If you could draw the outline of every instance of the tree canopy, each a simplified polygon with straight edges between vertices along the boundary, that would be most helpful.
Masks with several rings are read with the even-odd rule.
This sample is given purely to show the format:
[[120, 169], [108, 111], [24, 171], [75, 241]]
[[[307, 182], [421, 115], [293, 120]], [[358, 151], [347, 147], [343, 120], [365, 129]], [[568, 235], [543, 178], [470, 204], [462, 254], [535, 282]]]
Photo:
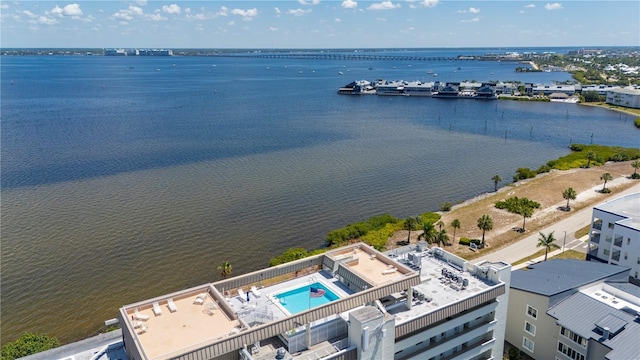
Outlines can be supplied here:
[[563, 198], [567, 200], [566, 211], [570, 210], [570, 206], [569, 201], [571, 200], [575, 200], [577, 196], [577, 194], [575, 190], [571, 187], [570, 187], [566, 189], [565, 189], [562, 194]]
[[481, 216], [478, 220], [477, 225], [480, 230], [482, 230], [482, 247], [486, 246], [485, 245], [485, 232], [493, 229], [493, 222], [492, 218], [488, 215], [487, 216], [486, 214]]
[[21, 337], [12, 342], [6, 344], [2, 347], [1, 354], [2, 360], [12, 360], [47, 350], [60, 346], [60, 343], [57, 338], [48, 336], [48, 335], [40, 333], [24, 333]]
[[534, 201], [527, 198], [512, 197], [502, 201], [496, 202], [495, 207], [499, 209], [504, 209], [509, 212], [523, 216], [523, 224], [522, 231], [525, 231], [526, 218], [531, 217], [536, 209], [540, 208], [540, 203]]

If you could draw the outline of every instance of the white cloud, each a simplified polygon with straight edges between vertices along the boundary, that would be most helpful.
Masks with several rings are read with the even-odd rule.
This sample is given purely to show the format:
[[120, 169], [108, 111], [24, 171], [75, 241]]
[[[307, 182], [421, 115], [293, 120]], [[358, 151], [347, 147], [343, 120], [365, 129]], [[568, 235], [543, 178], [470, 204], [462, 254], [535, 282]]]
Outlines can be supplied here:
[[563, 8], [561, 4], [559, 3], [548, 3], [545, 5], [545, 9], [548, 10], [558, 10]]
[[480, 9], [478, 8], [470, 7], [467, 11], [466, 9], [460, 10], [458, 10], [457, 13], [468, 13], [466, 12], [473, 13], [479, 13], [480, 11]]
[[168, 6], [167, 5], [163, 5], [162, 7], [162, 11], [169, 14], [179, 14], [181, 11], [180, 7], [176, 4], [172, 4]]
[[230, 26], [235, 26], [235, 22], [234, 21], [230, 21], [226, 24]]
[[295, 16], [302, 16], [307, 13], [309, 13], [313, 10], [309, 9], [306, 10], [302, 9], [291, 9], [287, 11], [287, 14]]
[[132, 20], [135, 16], [142, 16], [143, 14], [143, 10], [139, 7], [134, 6], [130, 5], [127, 9], [122, 9], [111, 16], [115, 19], [125, 20], [128, 21]]
[[279, 30], [278, 28], [274, 27], [269, 27], [269, 31], [270, 31], [274, 32]]
[[73, 3], [75, 4], [69, 4], [61, 8], [57, 5], [51, 10], [47, 13], [55, 14], [54, 15], [59, 17], [68, 16], [77, 17], [82, 15], [83, 13], [81, 9], [80, 8], [79, 4]]
[[190, 14], [191, 12], [191, 8], [185, 8], [184, 11], [186, 14]]
[[435, 7], [439, 2], [439, 0], [424, 0], [420, 2], [420, 5], [423, 7], [429, 7], [427, 8]]
[[385, 18], [376, 18], [375, 20], [378, 21], [385, 22], [388, 20]]
[[148, 2], [148, 0], [136, 0], [136, 3], [141, 6], [146, 6]]
[[356, 1], [352, 0], [345, 0], [341, 3], [341, 7], [348, 9], [356, 8], [358, 3]]
[[1, 9], [5, 10], [9, 8], [9, 5], [4, 3], [0, 5], [0, 9]]
[[280, 15], [281, 14], [281, 10], [277, 7], [274, 8], [274, 9], [276, 13], [276, 14]]
[[526, 8], [535, 8], [535, 4], [529, 4], [524, 7]]
[[153, 21], [161, 21], [169, 19], [163, 16], [159, 13], [154, 13], [156, 14], [152, 14], [145, 16], [149, 19]]
[[478, 17], [473, 18], [468, 20], [461, 20], [461, 22], [466, 23], [475, 22], [479, 22], [480, 18]]
[[245, 9], [247, 10], [239, 9], [235, 9], [231, 10], [231, 14], [234, 15], [240, 16], [242, 17], [244, 21], [251, 21], [254, 17], [258, 15], [258, 11], [256, 7], [251, 9]]
[[40, 24], [49, 25], [53, 25], [58, 23], [56, 19], [51, 19], [44, 16], [40, 16], [37, 21]]
[[30, 18], [36, 18], [39, 16], [33, 13], [28, 10], [23, 10], [25, 11], [21, 11]]
[[302, 5], [308, 6], [311, 5], [318, 5], [320, 2], [320, 0], [313, 0], [309, 1], [305, 0], [298, 0], [298, 2]]
[[218, 12], [217, 11], [216, 15], [223, 16], [228, 16], [228, 8], [227, 8], [224, 6], [222, 6]]
[[46, 13], [50, 13], [55, 15], [59, 17], [62, 17], [63, 15], [63, 9], [56, 5], [53, 9]]
[[334, 22], [339, 23], [343, 21], [339, 18], [335, 18], [334, 21]]
[[402, 6], [399, 4], [395, 4], [394, 5], [392, 1], [383, 1], [385, 2], [371, 4], [367, 9], [372, 10], [389, 10], [399, 8]]

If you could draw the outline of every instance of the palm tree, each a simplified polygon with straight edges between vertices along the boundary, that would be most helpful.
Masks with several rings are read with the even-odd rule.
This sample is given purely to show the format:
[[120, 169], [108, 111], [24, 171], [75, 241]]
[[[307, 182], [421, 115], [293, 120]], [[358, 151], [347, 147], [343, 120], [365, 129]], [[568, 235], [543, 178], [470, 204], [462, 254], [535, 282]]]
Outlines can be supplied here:
[[408, 230], [408, 234], [407, 243], [410, 243], [411, 233], [412, 230], [416, 230], [417, 228], [417, 223], [416, 219], [412, 217], [407, 217], [404, 222], [403, 227], [406, 230]]
[[232, 267], [229, 261], [223, 261], [216, 269], [220, 271], [220, 275], [224, 278], [225, 278], [230, 275], [232, 271]]
[[523, 217], [523, 223], [522, 232], [525, 232], [526, 230], [525, 226], [526, 224], [526, 218], [528, 218], [532, 217], [534, 210], [534, 208], [530, 206], [525, 205], [524, 204], [520, 210], [520, 213]]
[[447, 247], [449, 238], [448, 236], [445, 229], [443, 229], [439, 231], [437, 235], [437, 243], [439, 244], [441, 243]]
[[453, 241], [455, 244], [455, 241], [456, 229], [460, 229], [461, 228], [461, 224], [459, 220], [457, 219], [453, 219], [450, 225], [454, 229], [453, 234]]
[[494, 175], [492, 178], [492, 179], [494, 182], [494, 191], [497, 192], [497, 189], [498, 183], [502, 181], [501, 177], [498, 175]]
[[485, 243], [485, 232], [488, 231], [492, 230], [493, 226], [493, 222], [491, 217], [490, 216], [485, 214], [481, 216], [478, 220], [477, 225], [480, 230], [482, 230], [482, 246], [484, 249]]
[[437, 232], [433, 224], [428, 222], [423, 224], [423, 232], [424, 233], [419, 236], [422, 237], [430, 244], [436, 241]]
[[587, 161], [588, 159], [587, 166], [585, 167], [589, 168], [590, 166], [591, 161], [595, 160], [596, 156], [595, 152], [591, 151], [587, 151], [585, 157], [586, 155]]
[[613, 178], [611, 174], [607, 172], [600, 177], [601, 178], [599, 179], [604, 181], [603, 187], [601, 191], [601, 192], [605, 192], [606, 190], [606, 185], [607, 181], [613, 180]]
[[438, 221], [437, 225], [439, 226], [439, 231], [442, 231], [442, 227], [445, 225], [443, 221], [439, 220], [441, 221]]
[[631, 164], [631, 165], [634, 169], [634, 174], [633, 172], [632, 178], [636, 178], [637, 176], [637, 171], [639, 167], [640, 169], [640, 160], [636, 159]]
[[567, 200], [566, 210], [569, 211], [570, 209], [569, 201], [571, 200], [575, 200], [577, 196], [577, 194], [575, 190], [571, 187], [570, 187], [566, 189], [565, 189], [562, 194], [563, 198]]
[[540, 238], [539, 236], [537, 247], [545, 247], [545, 256], [544, 261], [548, 261], [547, 260], [548, 251], [550, 250], [553, 243], [556, 239], [553, 236], [553, 231], [547, 235], [545, 236], [541, 231], [540, 234]]

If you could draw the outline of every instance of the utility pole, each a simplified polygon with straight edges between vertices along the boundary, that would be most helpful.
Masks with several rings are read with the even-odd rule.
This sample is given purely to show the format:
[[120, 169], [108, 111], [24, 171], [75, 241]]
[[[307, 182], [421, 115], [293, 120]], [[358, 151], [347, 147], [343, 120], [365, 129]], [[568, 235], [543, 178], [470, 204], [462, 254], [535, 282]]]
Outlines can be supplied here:
[[565, 250], [566, 238], [566, 231], [564, 231], [564, 238], [563, 243], [562, 252], [563, 254]]

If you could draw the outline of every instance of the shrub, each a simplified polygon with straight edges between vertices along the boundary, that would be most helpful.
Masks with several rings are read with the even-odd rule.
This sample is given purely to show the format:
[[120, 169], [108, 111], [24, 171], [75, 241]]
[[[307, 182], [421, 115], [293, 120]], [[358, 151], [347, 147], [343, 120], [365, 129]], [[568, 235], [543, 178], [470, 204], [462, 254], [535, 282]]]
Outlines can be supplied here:
[[549, 172], [552, 168], [551, 166], [547, 165], [541, 165], [536, 171], [537, 174], [545, 173]]
[[433, 212], [427, 212], [420, 215], [423, 224], [428, 224], [426, 223], [434, 224], [438, 221], [440, 220], [441, 216], [440, 214]]
[[278, 265], [292, 261], [304, 258], [310, 255], [306, 249], [299, 247], [295, 248], [291, 248], [285, 251], [281, 254], [273, 258], [269, 262], [269, 266], [274, 266]]
[[606, 194], [611, 193], [611, 189], [607, 188], [603, 188], [605, 189], [601, 189], [600, 192], [604, 194]]
[[574, 151], [578, 152], [583, 151], [584, 147], [584, 145], [580, 144], [572, 144], [570, 148], [573, 152]]
[[459, 244], [463, 245], [468, 246], [472, 243], [475, 243], [476, 245], [480, 245], [481, 241], [480, 239], [472, 239], [463, 237], [459, 239]]
[[639, 117], [635, 119], [634, 123], [637, 128], [640, 128], [640, 117]]
[[518, 182], [517, 181], [535, 177], [536, 176], [536, 172], [528, 168], [517, 168], [516, 173], [513, 178], [514, 182]]
[[631, 179], [640, 179], [640, 173], [635, 173], [631, 175]]
[[24, 333], [21, 337], [12, 342], [6, 344], [2, 347], [1, 352], [2, 360], [11, 360], [27, 356], [33, 354], [51, 349], [60, 346], [60, 343], [57, 338], [47, 336], [49, 335], [38, 333]]
[[611, 161], [617, 162], [628, 161], [629, 159], [628, 155], [624, 153], [616, 152], [616, 153], [612, 155], [609, 159]]
[[442, 212], [447, 212], [451, 210], [452, 206], [453, 205], [449, 202], [442, 202], [444, 203], [440, 204], [439, 210]]

